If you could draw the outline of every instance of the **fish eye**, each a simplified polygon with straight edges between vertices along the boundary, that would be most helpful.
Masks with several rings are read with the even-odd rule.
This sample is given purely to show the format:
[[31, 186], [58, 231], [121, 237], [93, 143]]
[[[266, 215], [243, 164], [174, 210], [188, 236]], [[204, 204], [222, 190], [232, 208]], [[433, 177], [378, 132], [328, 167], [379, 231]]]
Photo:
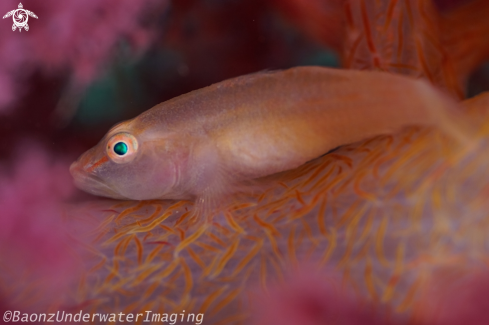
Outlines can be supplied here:
[[118, 133], [111, 137], [107, 143], [107, 154], [111, 160], [117, 163], [126, 163], [131, 161], [135, 158], [138, 147], [138, 143], [135, 137], [128, 133]]
[[127, 153], [128, 149], [127, 144], [123, 142], [119, 142], [114, 145], [113, 150], [116, 154], [120, 156], [123, 156]]

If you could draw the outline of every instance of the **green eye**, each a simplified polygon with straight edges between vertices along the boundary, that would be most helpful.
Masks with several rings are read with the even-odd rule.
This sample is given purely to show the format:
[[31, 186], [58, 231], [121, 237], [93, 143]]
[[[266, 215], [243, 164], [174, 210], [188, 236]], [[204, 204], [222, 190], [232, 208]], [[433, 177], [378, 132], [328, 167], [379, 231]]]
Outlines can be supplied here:
[[114, 145], [114, 151], [117, 155], [122, 156], [124, 156], [128, 151], [128, 146], [123, 142], [119, 142]]
[[125, 132], [112, 135], [107, 142], [106, 151], [107, 157], [113, 162], [118, 164], [127, 163], [133, 161], [137, 155], [138, 147], [138, 143], [136, 138], [132, 135], [128, 133]]

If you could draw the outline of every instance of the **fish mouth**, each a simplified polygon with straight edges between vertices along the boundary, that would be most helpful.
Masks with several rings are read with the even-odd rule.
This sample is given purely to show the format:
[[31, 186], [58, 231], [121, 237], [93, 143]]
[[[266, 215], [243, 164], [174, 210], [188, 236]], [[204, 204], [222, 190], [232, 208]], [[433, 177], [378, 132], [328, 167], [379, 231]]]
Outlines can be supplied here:
[[128, 199], [117, 192], [107, 184], [103, 180], [96, 176], [83, 170], [84, 169], [80, 168], [78, 162], [73, 162], [70, 167], [70, 172], [74, 179], [74, 183], [76, 187], [84, 191], [93, 195], [111, 198], [116, 199]]

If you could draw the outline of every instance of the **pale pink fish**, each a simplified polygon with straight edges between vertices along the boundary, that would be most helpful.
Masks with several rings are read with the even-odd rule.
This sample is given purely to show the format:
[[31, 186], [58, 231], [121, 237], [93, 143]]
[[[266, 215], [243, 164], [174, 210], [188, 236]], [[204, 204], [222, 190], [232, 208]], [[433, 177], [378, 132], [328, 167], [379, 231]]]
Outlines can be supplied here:
[[[457, 111], [457, 103], [427, 82], [384, 72], [344, 70], [320, 67], [298, 67], [283, 71], [257, 73], [224, 81], [161, 103], [133, 119], [121, 123], [112, 128], [95, 147], [84, 153], [70, 168], [76, 184], [81, 189], [92, 194], [111, 198], [140, 200], [153, 199], [196, 199], [201, 208], [206, 208], [234, 190], [242, 182], [295, 168], [337, 147], [382, 134], [394, 133], [405, 126], [443, 124], [449, 120], [447, 113]], [[456, 130], [452, 125], [446, 129]]]

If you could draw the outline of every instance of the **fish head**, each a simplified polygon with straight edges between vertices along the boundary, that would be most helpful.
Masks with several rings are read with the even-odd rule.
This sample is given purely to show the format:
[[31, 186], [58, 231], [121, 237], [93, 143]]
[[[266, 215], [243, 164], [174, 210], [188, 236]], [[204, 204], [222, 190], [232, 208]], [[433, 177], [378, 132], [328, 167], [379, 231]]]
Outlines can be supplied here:
[[182, 157], [181, 146], [175, 147], [171, 137], [154, 130], [146, 131], [131, 120], [116, 125], [108, 132], [97, 145], [84, 153], [70, 167], [70, 171], [74, 179], [75, 184], [79, 189], [94, 195], [118, 199], [142, 200], [172, 198], [171, 193], [177, 182]]

